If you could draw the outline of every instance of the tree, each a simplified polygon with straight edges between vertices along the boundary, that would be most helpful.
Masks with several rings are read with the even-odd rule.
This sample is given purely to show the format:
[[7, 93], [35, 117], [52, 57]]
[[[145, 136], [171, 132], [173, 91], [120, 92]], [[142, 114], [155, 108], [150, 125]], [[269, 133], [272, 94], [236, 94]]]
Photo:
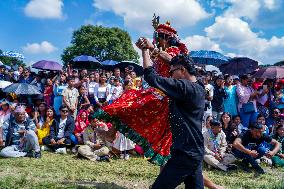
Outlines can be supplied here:
[[69, 63], [73, 58], [80, 55], [84, 55], [95, 56], [99, 61], [103, 61], [108, 59], [113, 60], [119, 61], [126, 60], [131, 60], [137, 62], [139, 57], [137, 52], [133, 48], [130, 36], [127, 32], [118, 28], [108, 28], [100, 26], [86, 25], [75, 31], [74, 30], [73, 34], [70, 47], [65, 48], [61, 57], [65, 65]]
[[[25, 65], [23, 61], [16, 58], [3, 56], [0, 56], [0, 60], [3, 64], [11, 66], [16, 65]], [[3, 51], [0, 49], [0, 53], [1, 55]]]
[[282, 61], [275, 63], [274, 66], [283, 66], [284, 65], [284, 61]]

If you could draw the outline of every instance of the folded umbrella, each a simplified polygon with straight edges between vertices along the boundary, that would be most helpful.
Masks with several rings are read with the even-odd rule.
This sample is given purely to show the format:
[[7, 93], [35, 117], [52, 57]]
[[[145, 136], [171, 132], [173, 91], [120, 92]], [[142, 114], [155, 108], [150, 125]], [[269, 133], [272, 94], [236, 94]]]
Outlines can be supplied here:
[[12, 84], [8, 86], [3, 89], [3, 92], [8, 93], [15, 93], [17, 95], [32, 95], [41, 94], [41, 93], [37, 87], [36, 86], [24, 83], [16, 83]]

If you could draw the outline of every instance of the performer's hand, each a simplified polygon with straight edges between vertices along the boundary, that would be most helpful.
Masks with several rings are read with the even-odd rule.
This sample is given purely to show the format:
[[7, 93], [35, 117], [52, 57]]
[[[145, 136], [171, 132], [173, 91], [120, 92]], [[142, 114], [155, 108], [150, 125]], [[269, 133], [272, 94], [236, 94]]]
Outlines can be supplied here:
[[149, 49], [151, 52], [154, 48], [154, 45], [147, 39], [145, 37], [141, 37], [141, 39], [140, 37], [136, 43], [136, 45], [139, 49], [143, 50], [141, 49]]

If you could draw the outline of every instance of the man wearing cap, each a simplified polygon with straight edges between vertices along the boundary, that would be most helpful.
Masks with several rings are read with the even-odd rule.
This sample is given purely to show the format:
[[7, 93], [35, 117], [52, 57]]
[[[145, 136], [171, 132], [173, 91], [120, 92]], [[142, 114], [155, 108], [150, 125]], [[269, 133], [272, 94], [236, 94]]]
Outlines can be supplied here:
[[203, 134], [204, 138], [205, 153], [204, 160], [207, 164], [216, 168], [220, 169], [224, 171], [232, 170], [232, 169], [236, 168], [236, 165], [232, 164], [236, 159], [233, 154], [226, 153], [227, 147], [226, 136], [224, 132], [222, 130], [222, 124], [217, 120], [211, 120], [210, 123], [211, 128], [209, 129]]
[[171, 78], [162, 77], [157, 74], [151, 64], [149, 50], [142, 47], [146, 39], [141, 38], [137, 43], [137, 46], [142, 49], [144, 73], [145, 81], [149, 83], [149, 85], [160, 90], [170, 98], [169, 109], [169, 117], [172, 136], [171, 157], [152, 186], [153, 189], [170, 189], [175, 188], [183, 182], [184, 182], [186, 188], [196, 188], [194, 189], [204, 188], [202, 172], [202, 164], [204, 152], [204, 143], [202, 133], [202, 122], [205, 104], [205, 91], [202, 85], [196, 80], [196, 70], [191, 59], [185, 55], [179, 55], [173, 58], [170, 63], [171, 67], [170, 70]]
[[[234, 155], [238, 158], [243, 159], [242, 162], [243, 169], [246, 171], [250, 171], [248, 169], [249, 164], [251, 165], [254, 170], [259, 174], [264, 174], [264, 171], [255, 160], [265, 156], [271, 158], [279, 151], [280, 147], [280, 143], [270, 137], [270, 136], [263, 134], [263, 128], [262, 124], [254, 123], [252, 123], [249, 130], [243, 133], [240, 137], [236, 138], [233, 144], [234, 149], [233, 150]], [[267, 148], [260, 146], [264, 142], [270, 143], [274, 147], [272, 151], [267, 151]]]
[[0, 155], [0, 156], [5, 157], [21, 157], [25, 156], [37, 158], [41, 158], [40, 146], [39, 145], [37, 136], [35, 132], [34, 133], [35, 125], [31, 119], [27, 118], [26, 119], [26, 114], [25, 109], [23, 106], [19, 106], [15, 109], [14, 114], [15, 112], [14, 117], [12, 117], [8, 120], [4, 122], [3, 127], [3, 138], [5, 141], [5, 148], [1, 150]]

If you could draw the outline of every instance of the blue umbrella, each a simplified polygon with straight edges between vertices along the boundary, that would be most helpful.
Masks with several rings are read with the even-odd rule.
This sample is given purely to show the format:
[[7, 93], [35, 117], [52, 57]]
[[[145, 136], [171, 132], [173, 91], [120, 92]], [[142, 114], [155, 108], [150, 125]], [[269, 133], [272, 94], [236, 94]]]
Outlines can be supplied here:
[[0, 56], [3, 56], [15, 58], [24, 59], [25, 57], [21, 54], [16, 52], [10, 51], [5, 51], [4, 53], [3, 51], [1, 55], [0, 53]]
[[83, 69], [94, 70], [100, 68], [102, 65], [101, 64], [95, 57], [86, 55], [83, 55], [75, 57], [72, 61], [73, 61], [73, 68], [78, 69]]
[[198, 51], [192, 51], [190, 52], [190, 56], [194, 61], [197, 64], [214, 65], [218, 65], [223, 64], [227, 62], [228, 62], [229, 58], [220, 53], [219, 53], [215, 51], [211, 51], [202, 50]]
[[245, 57], [236, 57], [229, 60], [228, 63], [220, 65], [219, 68], [220, 70], [223, 74], [238, 75], [251, 73], [258, 68], [258, 62], [252, 59]]
[[117, 65], [119, 62], [112, 60], [106, 60], [102, 62], [101, 63], [104, 69], [113, 69], [115, 65]]
[[12, 84], [8, 86], [3, 89], [3, 92], [8, 93], [14, 93], [18, 95], [32, 95], [41, 94], [41, 93], [37, 87], [36, 86], [24, 83], [16, 83]]

